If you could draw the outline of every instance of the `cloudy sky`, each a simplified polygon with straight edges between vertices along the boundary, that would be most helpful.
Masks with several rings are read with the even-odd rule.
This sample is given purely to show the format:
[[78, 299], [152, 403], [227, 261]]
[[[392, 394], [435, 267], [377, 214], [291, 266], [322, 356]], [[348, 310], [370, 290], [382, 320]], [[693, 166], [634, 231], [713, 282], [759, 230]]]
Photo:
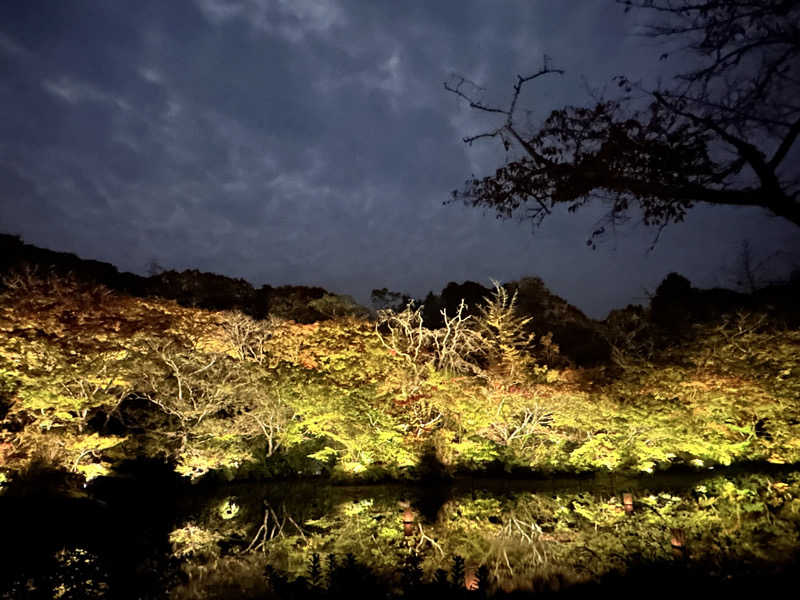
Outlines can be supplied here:
[[454, 72], [481, 84], [486, 102], [507, 103], [515, 76], [539, 70], [545, 52], [565, 74], [531, 82], [520, 102], [520, 120], [528, 109], [533, 125], [560, 105], [591, 103], [588, 89], [601, 90], [616, 73], [654, 80], [676, 64], [657, 60], [663, 48], [639, 34], [645, 14], [624, 12], [610, 0], [428, 1], [360, 0], [142, 0], [136, 2], [12, 0], [0, 5], [0, 232], [19, 234], [29, 243], [113, 263], [123, 270], [144, 273], [153, 260], [167, 269], [195, 268], [247, 279], [253, 283], [318, 285], [368, 304], [370, 289], [384, 287], [421, 296], [452, 281], [510, 280], [537, 274], [554, 291], [592, 316], [601, 318], [612, 308], [642, 302], [669, 271], [679, 271], [701, 286], [726, 285], [742, 240], [749, 240], [758, 258], [784, 251], [776, 260], [786, 269], [800, 262], [798, 228], [756, 209], [696, 208], [684, 224], [667, 227], [654, 251], [647, 252], [655, 233], [633, 221], [593, 250], [584, 244], [604, 210], [600, 206], [572, 214], [555, 213], [535, 232], [529, 223], [496, 220], [493, 214], [443, 201], [471, 175], [488, 174], [507, 158], [501, 146], [490, 141], [467, 147], [460, 139], [494, 124], [442, 88]]

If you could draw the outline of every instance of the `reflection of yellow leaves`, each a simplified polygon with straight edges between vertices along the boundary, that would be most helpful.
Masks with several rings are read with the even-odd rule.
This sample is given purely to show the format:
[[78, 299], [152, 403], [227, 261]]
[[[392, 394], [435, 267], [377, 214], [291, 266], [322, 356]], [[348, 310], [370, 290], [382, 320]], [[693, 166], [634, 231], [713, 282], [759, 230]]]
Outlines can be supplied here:
[[170, 533], [169, 537], [173, 550], [173, 555], [180, 558], [202, 553], [214, 553], [217, 549], [217, 543], [223, 536], [219, 533], [198, 527], [191, 523], [183, 527], [175, 530]]
[[316, 527], [322, 529], [329, 529], [336, 524], [335, 520], [327, 516], [324, 516], [318, 519], [307, 519], [303, 524], [309, 527]]
[[102, 463], [93, 463], [82, 465], [78, 465], [75, 470], [84, 477], [86, 481], [90, 481], [96, 477], [108, 475], [110, 471], [109, 464], [101, 462]]
[[240, 510], [240, 506], [236, 503], [234, 498], [227, 498], [218, 508], [218, 512], [222, 519], [229, 520], [237, 516]]
[[341, 507], [341, 509], [346, 516], [351, 517], [372, 510], [374, 502], [372, 499], [362, 499], [362, 500], [346, 504]]

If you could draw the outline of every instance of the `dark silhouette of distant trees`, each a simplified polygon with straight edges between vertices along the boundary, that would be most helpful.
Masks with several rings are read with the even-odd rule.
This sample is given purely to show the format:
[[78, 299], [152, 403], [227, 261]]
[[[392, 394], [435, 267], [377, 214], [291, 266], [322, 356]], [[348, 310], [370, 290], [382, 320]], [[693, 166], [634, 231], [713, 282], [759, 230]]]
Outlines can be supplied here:
[[385, 287], [380, 289], [372, 289], [370, 298], [372, 305], [375, 310], [380, 310], [389, 309], [398, 312], [402, 311], [410, 302], [414, 302], [414, 299], [408, 294], [389, 290]]
[[[503, 116], [503, 122], [496, 129], [463, 138], [468, 145], [482, 138], [499, 138], [507, 150], [514, 147], [520, 155], [484, 178], [470, 178], [462, 190], [453, 192], [453, 199], [496, 210], [498, 217], [518, 216], [539, 223], [559, 205], [566, 205], [571, 212], [599, 198], [611, 207], [591, 238], [628, 217], [632, 207], [640, 208], [645, 223], [662, 228], [670, 222], [680, 222], [695, 203], [761, 207], [800, 226], [800, 180], [795, 143], [800, 132], [800, 0], [616, 0], [626, 10], [646, 10], [660, 16], [659, 24], [649, 27], [648, 36], [678, 45], [689, 54], [690, 68], [674, 78], [670, 86], [650, 89], [623, 76], [614, 78], [623, 96], [614, 100], [601, 99], [592, 107], [569, 106], [553, 111], [534, 133], [525, 133], [514, 116], [524, 84], [560, 71], [551, 67], [546, 56], [543, 67], [531, 76], [518, 76], [508, 108], [493, 107], [480, 101], [471, 82], [459, 77], [444, 84], [446, 89], [469, 102], [474, 109]], [[671, 52], [663, 52], [660, 59], [667, 60]]]

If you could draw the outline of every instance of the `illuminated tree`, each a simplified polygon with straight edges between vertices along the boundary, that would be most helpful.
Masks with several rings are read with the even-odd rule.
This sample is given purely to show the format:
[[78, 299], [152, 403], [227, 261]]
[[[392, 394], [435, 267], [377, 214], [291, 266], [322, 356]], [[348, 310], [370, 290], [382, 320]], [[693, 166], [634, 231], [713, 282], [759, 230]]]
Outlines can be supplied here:
[[528, 327], [532, 318], [519, 315], [516, 309], [517, 291], [509, 298], [508, 292], [499, 282], [493, 281], [495, 289], [492, 297], [486, 299], [486, 304], [482, 308], [482, 333], [488, 348], [490, 363], [493, 368], [498, 369], [513, 378], [522, 374], [533, 366], [529, 351], [535, 337]]
[[518, 149], [518, 157], [483, 178], [470, 178], [462, 191], [453, 191], [453, 199], [496, 210], [498, 217], [522, 216], [538, 224], [559, 205], [566, 205], [571, 212], [598, 198], [611, 208], [591, 237], [603, 234], [606, 227], [626, 219], [632, 207], [639, 206], [646, 224], [660, 227], [683, 220], [688, 210], [697, 203], [762, 207], [800, 226], [799, 172], [789, 166], [800, 127], [800, 5], [796, 0], [616, 0], [628, 10], [634, 8], [660, 14], [661, 22], [649, 28], [649, 36], [686, 48], [695, 66], [674, 78], [672, 86], [649, 89], [623, 76], [614, 78], [625, 95], [615, 100], [600, 99], [593, 107], [567, 106], [552, 112], [537, 131], [526, 135], [515, 119], [515, 110], [524, 84], [561, 70], [551, 68], [548, 59], [537, 73], [516, 79], [509, 108], [493, 107], [480, 101], [473, 85], [462, 77], [444, 84], [446, 89], [469, 102], [472, 109], [502, 115], [504, 121], [496, 129], [463, 138], [468, 145], [482, 138], [499, 138], [505, 147]]
[[441, 312], [444, 326], [434, 330], [427, 328], [424, 323], [422, 315], [424, 306], [416, 306], [411, 301], [402, 312], [396, 313], [389, 309], [379, 310], [375, 328], [381, 342], [393, 355], [402, 359], [406, 365], [410, 388], [403, 391], [414, 394], [431, 368], [457, 373], [474, 373], [479, 369], [471, 359], [484, 353], [483, 340], [480, 333], [471, 327], [471, 317], [465, 314], [465, 304], [463, 299], [454, 316], [449, 317], [445, 308]]

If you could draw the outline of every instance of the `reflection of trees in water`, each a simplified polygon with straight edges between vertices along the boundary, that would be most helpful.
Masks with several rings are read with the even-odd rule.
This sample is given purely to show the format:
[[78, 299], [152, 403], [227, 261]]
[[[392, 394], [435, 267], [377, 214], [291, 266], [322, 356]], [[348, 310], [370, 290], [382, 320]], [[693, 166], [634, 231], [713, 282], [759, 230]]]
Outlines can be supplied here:
[[275, 539], [284, 537], [284, 530], [288, 522], [305, 543], [309, 541], [302, 529], [286, 510], [285, 506], [281, 506], [280, 511], [280, 516], [265, 500], [264, 505], [264, 518], [262, 523], [246, 550], [246, 552], [251, 550], [267, 552], [269, 548], [269, 542]]
[[[557, 493], [511, 493], [479, 491], [462, 495], [429, 492], [401, 486], [346, 487], [278, 484], [268, 489], [238, 485], [194, 489], [169, 525], [173, 564], [153, 563], [162, 576], [149, 589], [165, 586], [174, 600], [222, 597], [261, 598], [275, 585], [320, 591], [333, 584], [343, 591], [349, 586], [373, 586], [375, 597], [386, 597], [384, 590], [401, 590], [408, 597], [423, 597], [408, 590], [483, 588], [490, 591], [559, 589], [577, 582], [605, 580], [611, 575], [634, 574], [669, 569], [685, 575], [715, 573], [720, 580], [747, 567], [753, 574], [765, 568], [789, 573], [786, 561], [800, 546], [800, 473], [719, 477], [692, 481], [692, 487], [682, 494], [639, 489], [619, 495], [562, 490]], [[51, 590], [75, 590], [73, 597], [98, 597], [102, 588], [80, 587], [85, 579], [111, 587], [111, 593], [135, 584], [143, 589], [145, 552], [104, 554], [108, 547], [101, 539], [91, 546], [79, 541], [77, 529], [65, 553], [44, 538], [45, 532], [54, 534], [55, 528], [39, 528], [36, 556], [52, 561], [36, 568], [39, 583]], [[145, 521], [123, 530], [115, 526], [115, 537], [133, 541]], [[115, 507], [108, 524], [140, 504], [141, 500]], [[91, 571], [103, 561], [114, 567], [107, 578]], [[71, 503], [62, 515], [77, 523], [80, 512]], [[13, 590], [21, 591], [29, 575], [17, 577]], [[126, 567], [118, 573], [116, 565], [133, 556]], [[168, 551], [157, 550], [152, 556], [167, 557]], [[164, 573], [171, 568], [181, 571], [175, 576]], [[43, 518], [38, 510], [27, 519]], [[31, 504], [20, 498], [19, 509]], [[264, 577], [268, 564], [273, 576]], [[626, 511], [625, 499], [633, 509]]]
[[64, 547], [56, 553], [46, 566], [50, 568], [49, 572], [43, 573], [40, 565], [32, 566], [31, 570], [17, 571], [4, 586], [0, 585], [0, 598], [18, 598], [51, 597], [63, 600], [87, 600], [107, 598], [111, 579], [107, 564], [96, 554], [81, 547]]
[[665, 568], [705, 574], [711, 565], [720, 578], [758, 560], [772, 560], [776, 569], [782, 564], [779, 558], [800, 547], [800, 533], [792, 524], [799, 514], [800, 476], [783, 476], [784, 481], [752, 476], [709, 479], [680, 495], [636, 489], [630, 500], [635, 509], [626, 511], [623, 495], [569, 491], [557, 493], [494, 493], [477, 491], [441, 501], [446, 494], [438, 493], [436, 502], [426, 501], [426, 492], [413, 493], [401, 486], [377, 486], [369, 488], [307, 488], [301, 493], [292, 486], [284, 486], [265, 501], [263, 495], [250, 501], [237, 496], [241, 509], [236, 518], [223, 519], [217, 509], [205, 511], [206, 519], [196, 523], [229, 536], [234, 524], [243, 534], [239, 546], [218, 543], [219, 556], [213, 567], [216, 574], [227, 569], [229, 580], [241, 583], [247, 574], [265, 586], [264, 567], [269, 564], [281, 586], [300, 578], [323, 586], [348, 563], [360, 577], [399, 590], [414, 585], [480, 587], [493, 591], [560, 589], [578, 583], [604, 580], [612, 575], [634, 574]]
[[514, 498], [499, 499], [489, 496], [479, 495], [475, 498], [449, 502], [443, 509], [439, 525], [439, 537], [449, 556], [465, 556], [466, 586], [473, 584], [472, 579], [483, 568], [484, 574], [483, 581], [495, 587], [507, 590], [516, 589], [530, 589], [532, 580], [549, 580], [565, 569], [558, 560], [559, 544], [557, 538], [545, 532], [545, 528], [552, 529], [552, 522], [555, 511], [552, 501], [530, 494], [524, 494]]
[[429, 520], [409, 502], [378, 502], [373, 499], [340, 502], [330, 514], [303, 521], [291, 514], [284, 505], [277, 507], [265, 502], [262, 520], [245, 551], [264, 554], [274, 572], [283, 571], [286, 578], [307, 577], [320, 579], [320, 556], [345, 557], [369, 568], [375, 575], [401, 586], [410, 585], [410, 580], [435, 581], [445, 573], [450, 584], [457, 580], [460, 587], [470, 589], [492, 585], [508, 589], [529, 586], [532, 577], [550, 577], [552, 568], [553, 544], [544, 534], [534, 507], [521, 501], [496, 502], [487, 510], [484, 502], [477, 508], [467, 506], [461, 515], [455, 514], [470, 503], [449, 502], [435, 520]]
[[495, 578], [500, 579], [502, 575], [502, 569], [505, 568], [510, 576], [514, 577], [514, 567], [509, 556], [510, 552], [519, 571], [532, 571], [547, 564], [550, 558], [549, 544], [541, 540], [542, 532], [541, 527], [528, 515], [516, 515], [513, 510], [507, 517], [504, 525], [493, 537], [491, 546], [492, 550], [491, 569]]

